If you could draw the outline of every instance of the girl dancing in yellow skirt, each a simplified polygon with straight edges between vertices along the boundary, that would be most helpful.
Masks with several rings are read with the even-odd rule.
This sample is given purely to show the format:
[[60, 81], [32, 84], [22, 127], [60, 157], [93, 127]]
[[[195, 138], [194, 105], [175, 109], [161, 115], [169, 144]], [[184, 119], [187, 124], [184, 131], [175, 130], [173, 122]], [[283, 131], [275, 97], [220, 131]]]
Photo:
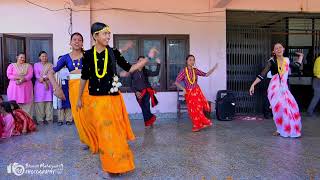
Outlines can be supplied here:
[[[91, 33], [95, 41], [95, 45], [89, 50], [85, 51], [83, 61], [79, 94], [77, 106], [79, 108], [83, 108], [86, 112], [86, 116], [89, 122], [94, 126], [95, 134], [97, 138], [98, 149], [102, 166], [102, 175], [103, 177], [107, 175], [105, 172], [112, 174], [117, 174], [131, 171], [135, 168], [133, 154], [126, 140], [134, 140], [135, 137], [131, 128], [123, 98], [119, 90], [121, 84], [117, 75], [116, 65], [118, 65], [127, 72], [133, 72], [141, 68], [147, 63], [146, 59], [134, 65], [128, 63], [117, 49], [109, 47], [108, 43], [110, 39], [110, 27], [104, 24], [98, 22], [91, 25]], [[89, 80], [88, 88], [89, 92], [89, 96], [82, 96], [87, 82]]]

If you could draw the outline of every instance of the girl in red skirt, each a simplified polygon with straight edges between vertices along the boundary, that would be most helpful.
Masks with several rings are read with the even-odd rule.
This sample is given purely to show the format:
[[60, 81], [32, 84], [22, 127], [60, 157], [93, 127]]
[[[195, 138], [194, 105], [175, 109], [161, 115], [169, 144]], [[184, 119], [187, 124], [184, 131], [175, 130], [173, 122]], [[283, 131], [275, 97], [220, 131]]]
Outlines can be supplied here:
[[[177, 77], [175, 82], [176, 86], [184, 91], [185, 95], [186, 102], [188, 109], [188, 113], [193, 125], [192, 130], [194, 132], [199, 131], [204, 128], [212, 126], [212, 121], [206, 118], [204, 114], [204, 110], [211, 112], [209, 104], [202, 92], [197, 82], [198, 76], [203, 76], [207, 77], [211, 75], [218, 66], [218, 63], [211, 69], [206, 73], [194, 67], [195, 63], [195, 57], [192, 55], [187, 55], [186, 62], [187, 66], [183, 69], [182, 69]], [[184, 87], [179, 83], [184, 82]]]

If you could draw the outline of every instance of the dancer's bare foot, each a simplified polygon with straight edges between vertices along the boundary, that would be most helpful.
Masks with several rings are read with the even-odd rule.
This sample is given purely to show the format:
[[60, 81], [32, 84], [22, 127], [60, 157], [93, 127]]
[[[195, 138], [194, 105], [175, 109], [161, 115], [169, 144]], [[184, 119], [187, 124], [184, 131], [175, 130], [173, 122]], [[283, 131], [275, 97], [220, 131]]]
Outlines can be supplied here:
[[109, 179], [110, 177], [108, 173], [103, 171], [104, 170], [99, 170], [99, 173], [98, 173], [101, 178], [104, 179]]
[[280, 134], [280, 133], [276, 131], [275, 133], [274, 131], [272, 135], [275, 136], [279, 136]]
[[121, 173], [109, 173], [102, 170], [99, 170], [99, 176], [104, 179], [109, 179], [113, 177], [118, 177], [122, 175]]
[[203, 125], [203, 129], [204, 128], [210, 127], [214, 124], [211, 122], [208, 124]]
[[85, 145], [82, 145], [82, 150], [89, 150], [89, 146]]
[[194, 127], [192, 128], [192, 132], [196, 132], [200, 131], [203, 127], [204, 126], [200, 127]]
[[117, 177], [123, 175], [120, 173], [109, 173], [109, 176], [113, 177]]

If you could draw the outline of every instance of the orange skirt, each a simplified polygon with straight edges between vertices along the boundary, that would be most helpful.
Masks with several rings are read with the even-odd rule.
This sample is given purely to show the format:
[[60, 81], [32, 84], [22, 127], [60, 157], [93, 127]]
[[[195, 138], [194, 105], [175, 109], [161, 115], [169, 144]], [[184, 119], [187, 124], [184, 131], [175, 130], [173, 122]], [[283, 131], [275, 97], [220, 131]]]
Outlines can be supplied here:
[[128, 144], [127, 140], [134, 140], [135, 138], [134, 134], [132, 130], [122, 95], [121, 94], [116, 96], [85, 96], [84, 103], [85, 101], [84, 108], [87, 111], [86, 114], [90, 114], [91, 119], [90, 121], [95, 128], [96, 135], [98, 140], [99, 153], [102, 166], [102, 170], [111, 173], [124, 173], [135, 169], [134, 160], [133, 154]]
[[[93, 153], [97, 153], [98, 149], [97, 144], [97, 140], [95, 134], [95, 129], [89, 122], [90, 118], [86, 118], [91, 116], [89, 115], [91, 114], [87, 115], [85, 113], [85, 109], [83, 108], [77, 110], [76, 108], [78, 97], [80, 84], [80, 80], [79, 79], [75, 79], [73, 80], [69, 80], [69, 96], [71, 107], [72, 115], [78, 132], [80, 141], [85, 144], [89, 146], [91, 152]], [[89, 95], [88, 88], [88, 82], [87, 85], [84, 90], [82, 98], [84, 104], [86, 103], [85, 100]]]

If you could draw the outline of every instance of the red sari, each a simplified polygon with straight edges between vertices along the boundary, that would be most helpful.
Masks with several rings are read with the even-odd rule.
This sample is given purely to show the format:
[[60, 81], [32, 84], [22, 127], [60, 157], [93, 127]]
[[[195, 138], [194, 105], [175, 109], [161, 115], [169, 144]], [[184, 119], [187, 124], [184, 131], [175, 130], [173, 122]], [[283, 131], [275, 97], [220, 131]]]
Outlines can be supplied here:
[[184, 68], [179, 74], [176, 80], [176, 82], [184, 82], [185, 88], [187, 92], [185, 95], [186, 102], [188, 109], [188, 113], [193, 125], [192, 131], [197, 131], [201, 130], [201, 129], [212, 125], [212, 122], [205, 116], [204, 111], [212, 112], [208, 102], [202, 92], [198, 84], [197, 83], [198, 76], [204, 76], [207, 74], [195, 68], [191, 69]]
[[36, 125], [33, 121], [29, 114], [28, 114], [24, 111], [21, 109], [17, 109], [13, 111], [15, 118], [15, 127], [14, 132], [18, 132], [22, 133], [23, 128], [25, 122], [26, 125], [26, 130], [27, 132], [31, 132], [36, 131]]
[[187, 89], [187, 93], [185, 95], [186, 102], [188, 109], [188, 113], [193, 124], [193, 126], [192, 130], [195, 131], [199, 130], [205, 127], [213, 125], [212, 124], [212, 122], [205, 116], [204, 111], [210, 112], [211, 110], [208, 102], [202, 92], [199, 86], [196, 87], [191, 89]]
[[22, 119], [18, 118], [17, 119], [15, 114], [14, 117], [15, 115], [14, 120], [14, 127], [13, 132], [12, 134], [17, 136], [22, 134], [24, 123], [24, 121]]

